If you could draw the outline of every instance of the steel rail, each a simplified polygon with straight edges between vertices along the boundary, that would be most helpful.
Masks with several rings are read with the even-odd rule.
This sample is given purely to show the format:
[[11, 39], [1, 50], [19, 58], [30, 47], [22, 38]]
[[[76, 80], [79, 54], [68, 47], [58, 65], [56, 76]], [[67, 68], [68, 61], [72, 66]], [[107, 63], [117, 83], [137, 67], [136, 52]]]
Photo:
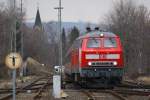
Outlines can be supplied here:
[[81, 92], [85, 94], [88, 98], [88, 100], [95, 100], [95, 99], [92, 92], [90, 91], [85, 90], [81, 90]]
[[150, 91], [140, 90], [126, 89], [119, 89], [121, 90], [117, 89], [113, 91], [117, 91], [116, 92], [121, 94], [134, 95], [147, 96], [149, 96], [150, 95]]
[[[15, 89], [20, 93], [27, 92], [27, 90], [32, 90], [33, 93], [34, 91], [40, 89], [44, 84], [45, 83], [41, 84], [33, 85], [33, 87], [29, 89], [23, 89], [23, 90], [19, 88]], [[2, 89], [4, 90], [0, 90], [0, 94], [7, 94], [12, 92], [12, 89]], [[52, 83], [49, 83], [50, 86]], [[36, 87], [34, 87], [35, 85]], [[39, 87], [37, 87], [37, 86], [38, 86]]]
[[51, 79], [50, 79], [40, 88], [39, 89], [37, 93], [33, 98], [33, 100], [34, 100], [38, 99], [42, 97], [42, 93], [46, 87], [53, 84], [51, 81]]
[[[19, 89], [22, 90], [22, 91], [28, 89], [29, 89], [37, 82], [43, 79], [46, 79], [46, 77], [43, 77], [39, 78], [27, 85], [22, 88]], [[12, 93], [9, 94], [1, 98], [0, 99], [1, 100], [7, 100], [11, 98], [12, 97]], [[16, 94], [20, 93], [20, 91], [16, 91]]]
[[146, 89], [150, 89], [150, 85], [147, 85], [140, 83], [128, 81], [123, 81], [121, 85], [117, 86], [120, 87], [133, 88]]
[[128, 100], [128, 99], [124, 97], [115, 91], [111, 90], [105, 90], [105, 93], [108, 93], [114, 96], [120, 100]]

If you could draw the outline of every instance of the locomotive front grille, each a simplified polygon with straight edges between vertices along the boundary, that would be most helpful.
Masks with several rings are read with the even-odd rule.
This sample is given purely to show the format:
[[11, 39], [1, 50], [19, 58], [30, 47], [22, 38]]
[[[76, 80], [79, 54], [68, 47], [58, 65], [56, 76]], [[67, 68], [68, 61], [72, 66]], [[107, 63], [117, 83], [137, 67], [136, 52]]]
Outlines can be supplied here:
[[113, 62], [91, 62], [91, 66], [114, 66]]

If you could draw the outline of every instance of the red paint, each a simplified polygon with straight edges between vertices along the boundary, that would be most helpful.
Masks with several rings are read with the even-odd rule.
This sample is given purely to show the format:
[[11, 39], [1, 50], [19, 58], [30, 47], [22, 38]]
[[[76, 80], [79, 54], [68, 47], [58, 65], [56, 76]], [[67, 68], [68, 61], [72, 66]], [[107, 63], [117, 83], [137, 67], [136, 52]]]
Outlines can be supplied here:
[[[117, 47], [113, 48], [108, 48], [104, 47], [104, 40], [105, 38], [109, 38], [109, 35], [105, 36], [105, 33], [103, 37], [101, 37], [98, 35], [91, 35], [87, 34], [87, 35], [79, 37], [76, 41], [82, 41], [82, 45], [80, 47], [80, 43], [79, 46], [72, 46], [72, 48], [70, 49], [67, 57], [69, 57], [69, 59], [71, 62], [71, 66], [66, 68], [67, 70], [71, 70], [72, 73], [77, 72], [79, 72], [80, 67], [81, 68], [90, 67], [89, 65], [88, 67], [88, 62], [91, 61], [115, 61], [119, 64], [115, 67], [118, 68], [123, 68], [124, 64], [123, 59], [123, 51], [120, 39], [117, 35], [113, 36], [113, 38], [115, 38], [117, 43]], [[101, 40], [102, 41], [101, 44], [101, 48], [87, 48], [87, 42], [90, 37], [91, 39], [91, 36], [95, 38], [97, 38]], [[92, 60], [87, 60], [85, 57], [86, 54], [97, 54], [101, 55], [100, 58], [101, 59], [94, 60], [90, 59]], [[106, 59], [106, 54], [120, 54], [120, 59]], [[81, 49], [81, 56], [79, 50], [79, 49]], [[111, 35], [110, 37], [112, 37]], [[108, 67], [107, 65], [106, 67]]]

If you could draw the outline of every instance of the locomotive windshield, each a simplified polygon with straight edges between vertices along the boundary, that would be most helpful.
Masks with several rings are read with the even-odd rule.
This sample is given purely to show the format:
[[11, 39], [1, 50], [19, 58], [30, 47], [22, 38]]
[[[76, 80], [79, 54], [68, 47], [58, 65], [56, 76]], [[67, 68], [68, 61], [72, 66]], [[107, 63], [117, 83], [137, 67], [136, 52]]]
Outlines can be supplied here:
[[97, 48], [101, 47], [101, 40], [96, 38], [90, 38], [92, 39], [88, 39], [87, 46], [89, 48]]
[[105, 38], [104, 41], [104, 47], [117, 47], [117, 43], [115, 38]]

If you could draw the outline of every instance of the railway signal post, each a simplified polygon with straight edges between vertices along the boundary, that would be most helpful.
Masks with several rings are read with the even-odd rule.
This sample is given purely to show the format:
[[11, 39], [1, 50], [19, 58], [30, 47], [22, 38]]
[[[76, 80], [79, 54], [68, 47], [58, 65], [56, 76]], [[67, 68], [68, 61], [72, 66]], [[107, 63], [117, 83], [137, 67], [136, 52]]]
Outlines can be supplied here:
[[16, 36], [17, 36], [17, 28], [16, 30], [17, 26], [16, 11], [16, 0], [11, 0], [10, 2], [10, 6], [13, 10], [12, 13], [13, 19], [12, 23], [13, 22], [11, 25], [12, 32], [11, 37], [11, 50], [12, 54], [11, 52], [10, 54], [6, 56], [5, 62], [6, 66], [7, 66], [11, 69], [12, 69], [13, 74], [12, 79], [13, 77], [12, 81], [13, 85], [13, 100], [16, 100], [16, 69], [20, 67], [21, 67], [22, 63], [22, 58], [20, 54], [16, 53], [18, 48], [16, 47], [18, 46], [16, 42], [18, 41], [16, 40], [18, 40]]
[[10, 54], [6, 56], [5, 62], [6, 66], [7, 66], [11, 69], [13, 70], [13, 83], [12, 81], [13, 85], [13, 100], [16, 100], [16, 69], [20, 67], [22, 64], [22, 56], [21, 58], [20, 54], [16, 53], [10, 53]]

